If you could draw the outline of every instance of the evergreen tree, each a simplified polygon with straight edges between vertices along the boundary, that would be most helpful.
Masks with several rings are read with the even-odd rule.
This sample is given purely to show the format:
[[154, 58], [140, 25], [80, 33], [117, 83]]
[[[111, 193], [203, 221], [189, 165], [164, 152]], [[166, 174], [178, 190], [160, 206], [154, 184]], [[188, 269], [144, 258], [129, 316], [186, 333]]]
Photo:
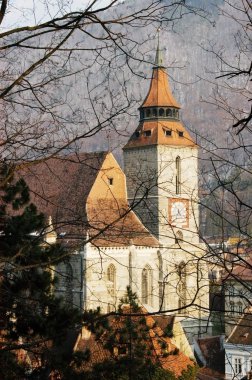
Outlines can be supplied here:
[[91, 380], [99, 379], [114, 380], [175, 380], [175, 375], [171, 372], [163, 369], [160, 364], [153, 356], [153, 351], [149, 334], [149, 328], [147, 325], [145, 315], [141, 316], [142, 312], [137, 302], [137, 296], [128, 286], [126, 296], [121, 300], [118, 311], [118, 314], [108, 317], [106, 322], [102, 328], [100, 326], [96, 328], [96, 339], [101, 341], [104, 348], [110, 352], [110, 358], [100, 363], [93, 366], [92, 372], [87, 373], [85, 378]]
[[53, 266], [61, 260], [64, 249], [58, 244], [49, 245], [45, 243], [44, 236], [46, 229], [45, 216], [37, 211], [36, 207], [29, 201], [29, 190], [25, 182], [22, 178], [16, 180], [13, 174], [13, 168], [2, 163], [1, 171], [0, 194], [0, 254], [1, 266], [0, 289], [0, 322], [1, 334], [0, 357], [0, 379], [22, 379], [28, 377], [27, 366], [24, 361], [20, 363], [18, 359], [21, 353], [29, 354], [32, 366], [36, 366], [36, 377], [30, 369], [31, 377], [38, 379], [47, 379], [50, 371], [64, 366], [61, 360], [64, 356], [61, 351], [61, 357], [56, 347], [60, 345], [69, 330], [81, 322], [81, 317], [75, 309], [65, 308], [63, 302], [53, 294]]

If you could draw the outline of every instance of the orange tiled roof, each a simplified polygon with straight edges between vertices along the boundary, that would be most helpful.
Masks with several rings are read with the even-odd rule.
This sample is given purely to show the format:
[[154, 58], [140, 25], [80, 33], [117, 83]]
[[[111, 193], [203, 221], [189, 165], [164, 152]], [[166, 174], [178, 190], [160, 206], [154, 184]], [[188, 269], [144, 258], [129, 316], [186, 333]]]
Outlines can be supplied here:
[[[179, 350], [177, 348], [172, 342], [170, 338], [165, 335], [163, 328], [172, 322], [171, 317], [167, 316], [166, 324], [162, 321], [162, 328], [159, 324], [159, 318], [146, 314], [146, 310], [142, 307], [136, 316], [132, 315], [133, 324], [142, 318], [142, 313], [146, 321], [146, 325], [148, 326], [148, 334], [145, 343], [149, 350], [153, 363], [159, 364], [163, 369], [168, 370], [174, 373], [176, 377], [180, 376], [183, 370], [187, 370], [188, 366], [193, 366], [195, 365], [193, 361]], [[93, 334], [91, 333], [89, 338], [84, 339], [80, 336], [75, 347], [75, 350], [82, 351], [89, 347], [91, 353], [91, 357], [87, 369], [90, 370], [93, 365], [111, 357], [112, 354], [105, 348], [107, 339], [106, 331], [100, 338], [101, 339], [95, 341]], [[118, 317], [120, 318], [109, 317], [109, 326], [116, 331], [121, 329], [123, 326], [123, 320], [125, 316]], [[123, 308], [123, 314], [128, 314], [130, 311], [127, 306]]]
[[168, 77], [165, 68], [159, 66], [153, 68], [153, 72], [149, 91], [141, 107], [160, 106], [169, 106], [173, 107], [180, 108], [180, 106], [173, 96], [169, 86]]
[[64, 241], [68, 241], [68, 246], [78, 246], [88, 233], [91, 240], [94, 245], [104, 247], [109, 246], [113, 247], [126, 246], [133, 244], [140, 246], [158, 247], [159, 244], [155, 237], [151, 235], [128, 205], [127, 199], [109, 198], [104, 198], [99, 195], [94, 199], [90, 199], [89, 195], [105, 160], [108, 154], [107, 152], [100, 152], [98, 153], [82, 153], [70, 156], [52, 158], [46, 161], [35, 164], [30, 167], [23, 169], [20, 173], [24, 178], [30, 189], [30, 196], [31, 200], [37, 207], [39, 212], [43, 212], [47, 217], [51, 216], [53, 225], [58, 235], [64, 236]]
[[[156, 119], [158, 120], [153, 120], [141, 122], [140, 123], [137, 129], [131, 137], [128, 142], [124, 148], [132, 148], [144, 146], [156, 145], [183, 146], [197, 146], [193, 139], [180, 121], [172, 120], [160, 120]], [[151, 136], [145, 136], [145, 131], [151, 131]], [[167, 130], [171, 130], [171, 135], [166, 135]], [[179, 135], [179, 132], [182, 132], [182, 136]]]

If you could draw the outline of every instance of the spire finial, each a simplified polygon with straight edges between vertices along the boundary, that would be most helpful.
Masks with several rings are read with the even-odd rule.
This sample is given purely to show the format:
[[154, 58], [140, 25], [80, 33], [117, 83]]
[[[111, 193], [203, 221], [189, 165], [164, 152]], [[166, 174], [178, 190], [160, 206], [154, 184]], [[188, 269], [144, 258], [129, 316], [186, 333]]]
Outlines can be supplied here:
[[157, 30], [158, 38], [158, 42], [156, 52], [155, 62], [155, 66], [159, 67], [163, 67], [163, 60], [162, 53], [160, 47], [160, 32], [161, 28], [159, 27]]

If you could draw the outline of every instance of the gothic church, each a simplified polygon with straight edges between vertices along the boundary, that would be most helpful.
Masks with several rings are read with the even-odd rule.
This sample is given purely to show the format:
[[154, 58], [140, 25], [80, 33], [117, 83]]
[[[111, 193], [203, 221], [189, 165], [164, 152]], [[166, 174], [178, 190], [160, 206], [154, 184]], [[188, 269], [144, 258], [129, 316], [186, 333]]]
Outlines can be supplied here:
[[111, 152], [74, 154], [68, 157], [56, 157], [35, 165], [24, 173], [32, 194], [32, 200], [50, 219], [46, 235], [46, 241], [51, 244], [60, 239], [70, 254], [66, 256], [66, 260], [55, 268], [55, 274], [59, 277], [56, 292], [65, 298], [65, 302], [82, 309], [93, 309], [99, 306], [104, 313], [115, 310], [128, 285], [138, 294], [139, 300], [148, 311], [155, 312], [161, 311], [170, 314], [177, 314], [187, 329], [199, 330], [200, 326], [205, 326], [208, 307], [208, 278], [207, 267], [203, 259], [205, 252], [205, 245], [199, 242], [198, 230], [199, 226], [198, 193], [198, 147], [180, 120], [180, 107], [171, 92], [161, 53], [158, 47], [148, 94], [140, 107], [140, 123], [123, 150], [125, 175]]

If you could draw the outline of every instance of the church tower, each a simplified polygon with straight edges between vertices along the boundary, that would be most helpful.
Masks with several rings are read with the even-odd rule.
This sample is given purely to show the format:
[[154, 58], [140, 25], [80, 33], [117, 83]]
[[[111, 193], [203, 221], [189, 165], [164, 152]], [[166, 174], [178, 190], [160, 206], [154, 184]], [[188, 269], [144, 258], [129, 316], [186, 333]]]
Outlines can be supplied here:
[[178, 313], [184, 321], [184, 326], [192, 335], [206, 328], [209, 302], [208, 298], [209, 290], [208, 274], [207, 267], [203, 259], [206, 253], [205, 245], [199, 242], [198, 169], [198, 146], [180, 120], [180, 105], [174, 97], [170, 89], [168, 77], [163, 61], [161, 52], [158, 46], [148, 93], [139, 109], [140, 113], [139, 125], [124, 148], [124, 165], [127, 181], [128, 201], [143, 223], [161, 243], [162, 274], [161, 297], [161, 307], [169, 313]]
[[198, 175], [197, 171], [198, 147], [180, 120], [180, 106], [173, 96], [169, 86], [168, 76], [164, 66], [161, 52], [158, 46], [149, 91], [140, 109], [140, 121], [137, 128], [124, 148], [124, 156], [125, 172], [128, 186], [128, 197], [130, 203], [144, 224], [159, 240], [164, 245], [171, 245], [178, 239], [189, 242], [198, 243]]

